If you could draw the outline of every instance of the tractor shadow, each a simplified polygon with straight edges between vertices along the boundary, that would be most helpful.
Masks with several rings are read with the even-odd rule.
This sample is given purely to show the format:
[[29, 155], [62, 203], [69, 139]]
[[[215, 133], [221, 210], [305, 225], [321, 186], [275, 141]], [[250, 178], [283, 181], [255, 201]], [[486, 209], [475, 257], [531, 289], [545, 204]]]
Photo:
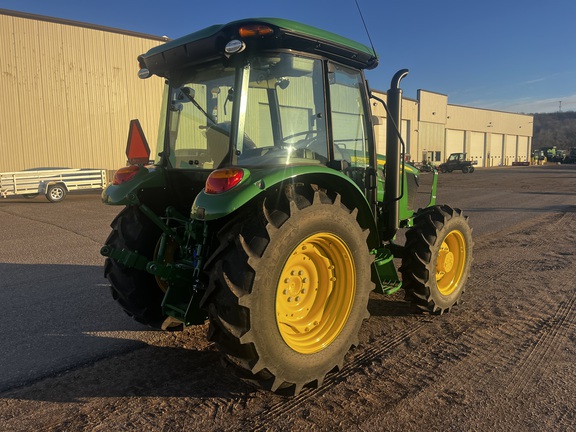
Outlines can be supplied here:
[[63, 403], [79, 403], [89, 398], [128, 398], [132, 397], [147, 398], [188, 398], [198, 400], [221, 398], [230, 400], [245, 398], [258, 391], [254, 386], [235, 377], [220, 361], [221, 354], [215, 350], [205, 351], [174, 347], [148, 346], [96, 361], [91, 364], [81, 365], [76, 368], [43, 378], [27, 386], [10, 389], [0, 394], [0, 399], [13, 399]]
[[404, 301], [404, 292], [401, 290], [391, 295], [385, 295], [372, 293], [368, 304], [368, 310], [371, 316], [380, 317], [404, 317], [422, 315], [420, 310], [408, 301]]

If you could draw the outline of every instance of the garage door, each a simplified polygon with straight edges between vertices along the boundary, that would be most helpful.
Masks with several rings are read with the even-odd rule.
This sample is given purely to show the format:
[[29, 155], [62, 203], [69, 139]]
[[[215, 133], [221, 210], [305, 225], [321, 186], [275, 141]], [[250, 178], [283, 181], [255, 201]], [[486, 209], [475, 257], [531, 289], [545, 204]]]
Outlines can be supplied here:
[[505, 138], [504, 165], [510, 166], [516, 159], [517, 136], [513, 135], [506, 135]]
[[446, 129], [446, 141], [445, 160], [451, 153], [459, 153], [464, 152], [465, 135], [464, 131], [454, 130], [450, 130]]
[[489, 166], [499, 166], [503, 164], [503, 142], [504, 136], [501, 134], [491, 134], [490, 147], [490, 157], [487, 162]]
[[529, 155], [530, 153], [528, 143], [528, 137], [519, 136], [518, 139], [518, 152], [517, 157], [519, 162], [525, 162], [530, 160]]
[[468, 157], [473, 161], [477, 162], [477, 166], [486, 166], [484, 158], [485, 140], [485, 134], [480, 132], [471, 132], [471, 139]]

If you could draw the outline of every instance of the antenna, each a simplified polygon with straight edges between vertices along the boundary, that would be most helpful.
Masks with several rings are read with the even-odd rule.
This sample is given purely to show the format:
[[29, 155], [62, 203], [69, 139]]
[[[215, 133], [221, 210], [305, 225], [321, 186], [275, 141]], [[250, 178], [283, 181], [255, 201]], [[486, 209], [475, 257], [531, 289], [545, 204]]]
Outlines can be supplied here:
[[378, 58], [376, 51], [369, 32], [365, 21], [360, 7], [358, 3], [358, 0], [355, 0], [356, 5], [363, 24], [370, 43], [373, 53], [375, 58]]

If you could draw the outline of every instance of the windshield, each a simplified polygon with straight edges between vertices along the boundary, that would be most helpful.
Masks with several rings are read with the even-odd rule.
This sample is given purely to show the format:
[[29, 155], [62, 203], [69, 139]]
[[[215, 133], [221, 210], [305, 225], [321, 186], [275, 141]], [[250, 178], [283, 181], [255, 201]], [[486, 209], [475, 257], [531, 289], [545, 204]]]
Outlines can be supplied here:
[[277, 53], [250, 59], [249, 66], [229, 67], [219, 64], [213, 64], [189, 73], [176, 85], [169, 87], [166, 104], [167, 112], [164, 137], [165, 149], [164, 156], [174, 168], [210, 169], [230, 165], [254, 166], [275, 164], [325, 163], [328, 159], [325, 123], [326, 119], [321, 61], [285, 53]]

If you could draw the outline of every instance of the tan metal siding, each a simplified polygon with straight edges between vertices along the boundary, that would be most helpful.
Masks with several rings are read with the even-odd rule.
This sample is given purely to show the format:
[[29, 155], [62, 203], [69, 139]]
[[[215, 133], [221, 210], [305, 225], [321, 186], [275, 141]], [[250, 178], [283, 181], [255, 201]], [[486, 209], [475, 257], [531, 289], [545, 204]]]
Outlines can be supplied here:
[[445, 139], [445, 131], [444, 126], [440, 124], [420, 122], [419, 128], [420, 150], [423, 152], [428, 152], [432, 151], [437, 152], [443, 152], [443, 150]]
[[13, 128], [21, 127], [20, 126], [17, 92], [13, 91], [17, 84], [18, 71], [16, 65], [16, 59], [13, 20], [0, 16], [0, 91], [2, 95], [0, 102], [0, 117], [3, 121], [0, 125], [0, 166], [18, 166], [23, 163], [24, 157], [22, 146], [13, 144], [10, 132]]
[[447, 105], [448, 97], [445, 95], [434, 93], [422, 90], [418, 90], [418, 98], [420, 102], [419, 107], [419, 120], [430, 123], [438, 123], [445, 124], [447, 119]]
[[446, 127], [450, 129], [456, 129], [505, 134], [513, 135], [532, 136], [533, 132], [533, 116], [528, 115], [502, 112], [476, 108], [452, 105], [448, 105], [447, 110]]
[[[417, 160], [419, 156], [418, 141], [418, 102], [412, 99], [405, 98], [402, 102], [402, 118], [401, 135], [406, 145], [406, 152], [412, 159]], [[380, 119], [381, 124], [376, 126], [374, 132], [378, 154], [386, 155], [386, 111], [381, 103], [373, 100], [371, 104], [372, 115]], [[373, 91], [376, 96], [387, 102], [387, 95], [384, 93]]]
[[138, 67], [136, 57], [161, 42], [132, 36], [93, 29], [4, 15], [0, 15], [0, 32], [1, 39], [0, 88], [3, 94], [0, 111], [4, 123], [0, 131], [0, 145], [3, 156], [0, 160], [0, 172], [21, 170], [34, 167], [89, 167], [115, 169], [125, 164], [126, 157], [124, 153], [130, 119], [139, 118], [153, 151], [155, 152], [163, 80], [156, 77], [143, 81], [137, 78]]

